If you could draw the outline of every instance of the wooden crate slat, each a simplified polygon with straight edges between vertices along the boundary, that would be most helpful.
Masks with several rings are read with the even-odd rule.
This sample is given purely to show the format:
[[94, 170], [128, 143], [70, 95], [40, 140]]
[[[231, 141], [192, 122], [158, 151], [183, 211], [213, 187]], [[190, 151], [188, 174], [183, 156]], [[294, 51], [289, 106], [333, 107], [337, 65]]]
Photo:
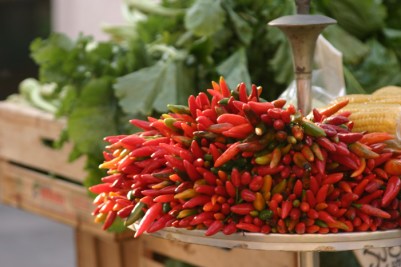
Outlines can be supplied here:
[[[0, 178], [1, 196], [4, 202], [10, 205], [45, 216], [72, 226], [76, 226], [79, 224], [90, 224], [94, 225], [93, 218], [90, 213], [93, 210], [92, 201], [88, 196], [85, 189], [81, 186], [76, 185], [65, 181], [56, 179], [49, 176], [2, 161], [0, 170], [1, 180]], [[97, 230], [101, 233], [101, 228]]]
[[97, 238], [96, 243], [97, 241], [98, 255], [98, 266], [101, 267], [107, 267], [111, 266], [116, 267], [123, 267], [123, 257], [122, 242], [118, 242]]
[[145, 236], [143, 242], [144, 250], [148, 249], [155, 252], [168, 257], [177, 259], [198, 266], [213, 267], [217, 266], [221, 267], [248, 266], [260, 267], [264, 266], [287, 267], [297, 266], [297, 254], [294, 252], [272, 251], [237, 249], [237, 248], [229, 250], [207, 246], [199, 245], [167, 240], [151, 236]]
[[96, 244], [96, 237], [88, 232], [82, 231], [76, 228], [75, 231], [75, 244], [76, 256], [77, 266], [82, 267], [99, 267], [98, 258], [98, 250]]
[[81, 182], [85, 179], [84, 164], [84, 158], [81, 158], [71, 163], [68, 163], [68, 157], [72, 147], [68, 143], [60, 150], [55, 150], [43, 144], [43, 140], [57, 140], [65, 124], [64, 121], [54, 119], [52, 115], [33, 108], [6, 102], [0, 102], [0, 158], [2, 158], [52, 173], [67, 177], [70, 179]]

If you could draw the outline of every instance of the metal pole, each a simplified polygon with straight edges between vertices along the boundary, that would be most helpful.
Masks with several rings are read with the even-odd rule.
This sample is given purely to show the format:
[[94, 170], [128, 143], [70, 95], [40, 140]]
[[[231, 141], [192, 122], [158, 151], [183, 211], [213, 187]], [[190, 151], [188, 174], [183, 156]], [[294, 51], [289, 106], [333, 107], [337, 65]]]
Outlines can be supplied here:
[[306, 116], [311, 110], [311, 104], [312, 100], [311, 93], [311, 78], [313, 57], [317, 38], [326, 26], [337, 22], [333, 19], [319, 15], [307, 15], [304, 13], [309, 12], [309, 0], [297, 0], [297, 9], [300, 14], [288, 16], [284, 16], [267, 23], [271, 26], [278, 27], [286, 36], [291, 45], [294, 71], [297, 89], [297, 106]]
[[303, 252], [298, 252], [298, 267], [319, 267], [320, 265], [319, 252], [313, 251], [305, 251]]
[[297, 14], [309, 14], [310, 10], [310, 0], [296, 0], [297, 12]]

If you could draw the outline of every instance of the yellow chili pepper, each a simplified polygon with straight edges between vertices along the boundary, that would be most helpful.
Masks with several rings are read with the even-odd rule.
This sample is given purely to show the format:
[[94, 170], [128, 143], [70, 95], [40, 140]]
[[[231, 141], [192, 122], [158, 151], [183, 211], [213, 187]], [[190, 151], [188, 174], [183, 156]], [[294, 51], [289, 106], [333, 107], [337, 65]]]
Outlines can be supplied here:
[[186, 209], [182, 210], [178, 213], [177, 218], [178, 219], [184, 218], [188, 216], [193, 215], [198, 213], [197, 209]]
[[273, 180], [271, 175], [265, 175], [263, 178], [264, 181], [262, 187], [261, 192], [262, 190], [263, 195], [266, 200], [269, 200], [271, 195], [272, 181]]
[[193, 197], [197, 195], [196, 191], [192, 188], [190, 188], [185, 190], [182, 192], [178, 193], [173, 197], [176, 199], [188, 199]]
[[280, 162], [281, 158], [281, 151], [279, 147], [277, 147], [273, 150], [272, 154], [272, 158], [270, 162], [270, 168], [272, 168], [277, 167]]
[[366, 167], [366, 162], [365, 158], [362, 158], [361, 156], [360, 161], [361, 163], [358, 169], [354, 171], [351, 175], [351, 177], [356, 177], [361, 174], [362, 174]]
[[266, 154], [255, 158], [255, 162], [260, 165], [265, 165], [270, 163], [272, 159], [273, 155], [272, 153], [268, 153], [270, 154]]
[[257, 192], [255, 194], [256, 199], [255, 197], [255, 201], [254, 199], [253, 204], [254, 208], [258, 211], [262, 211], [265, 208], [266, 204], [265, 200], [262, 194], [263, 193]]
[[286, 187], [287, 183], [287, 181], [288, 180], [284, 179], [283, 180], [273, 187], [272, 192], [271, 191], [272, 195], [273, 195], [277, 193], [279, 193], [283, 192]]
[[155, 184], [150, 187], [153, 189], [161, 189], [171, 184], [171, 182], [167, 180], [165, 181], [163, 181], [159, 183]]

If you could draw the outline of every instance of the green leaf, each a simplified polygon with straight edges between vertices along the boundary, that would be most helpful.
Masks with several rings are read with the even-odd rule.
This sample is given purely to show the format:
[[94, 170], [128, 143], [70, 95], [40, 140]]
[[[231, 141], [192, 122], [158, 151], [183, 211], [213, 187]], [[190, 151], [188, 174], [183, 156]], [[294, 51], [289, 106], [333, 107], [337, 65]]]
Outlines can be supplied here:
[[331, 13], [332, 17], [337, 20], [338, 24], [353, 35], [359, 38], [365, 38], [379, 31], [384, 25], [387, 15], [385, 6], [381, 2], [380, 0], [334, 0], [330, 1], [327, 1], [328, 9]]
[[253, 36], [252, 29], [249, 24], [228, 5], [226, 5], [226, 9], [228, 13], [231, 22], [234, 28], [234, 30], [239, 39], [246, 45], [249, 45], [251, 41]]
[[381, 44], [375, 39], [372, 39], [367, 42], [367, 44], [370, 48], [370, 52], [363, 62], [359, 65], [350, 69], [351, 71], [362, 86], [369, 93], [381, 87], [389, 85], [397, 85], [401, 84], [401, 68], [398, 60], [394, 51], [385, 47]]
[[119, 104], [126, 113], [131, 114], [140, 113], [150, 115], [153, 109], [153, 103], [165, 76], [166, 68], [166, 62], [160, 61], [152, 66], [145, 68], [119, 78], [114, 86], [116, 96], [119, 98]]
[[209, 36], [215, 33], [222, 28], [225, 20], [225, 12], [221, 6], [220, 1], [214, 0], [196, 0], [196, 2], [190, 7], [186, 13], [185, 18], [185, 27], [196, 35], [199, 36]]
[[329, 42], [340, 51], [341, 51], [343, 55], [343, 59], [345, 64], [351, 64], [355, 65], [360, 63], [369, 51], [369, 47], [359, 40], [337, 25], [333, 25], [326, 28], [323, 33]]
[[34, 40], [31, 44], [30, 48], [31, 50], [31, 56], [36, 63], [40, 65], [39, 74], [40, 81], [43, 83], [51, 82], [62, 83], [64, 82], [67, 76], [63, 71], [63, 66], [67, 64], [74, 64], [70, 61], [66, 62], [66, 59], [69, 58], [69, 54], [74, 47], [74, 43], [66, 36], [61, 34], [53, 33], [48, 39], [44, 40], [39, 38]]
[[385, 28], [384, 30], [383, 28], [383, 35], [385, 36], [385, 40], [384, 41], [387, 47], [389, 47], [393, 49], [397, 55], [400, 61], [401, 59], [401, 30]]
[[274, 70], [275, 74], [274, 78], [276, 82], [288, 85], [292, 80], [294, 76], [293, 71], [293, 66], [291, 54], [291, 49], [289, 44], [288, 41], [284, 41], [279, 46], [274, 56], [269, 62], [269, 64], [272, 70]]
[[245, 48], [240, 48], [233, 54], [219, 65], [216, 69], [218, 73], [224, 77], [227, 83], [230, 88], [236, 88], [239, 83], [244, 82], [247, 86], [249, 90], [251, 84], [251, 80], [247, 65], [247, 58]]
[[167, 109], [167, 104], [185, 104], [188, 96], [193, 92], [192, 87], [189, 87], [188, 79], [191, 79], [190, 71], [183, 67], [183, 60], [177, 60], [169, 59], [165, 61], [161, 60], [151, 67], [141, 69], [135, 72], [119, 78], [114, 86], [116, 95], [119, 99], [119, 104], [126, 113], [131, 114], [141, 114], [148, 115], [152, 113], [153, 109], [159, 112], [165, 112]]
[[86, 86], [82, 88], [82, 92], [73, 110], [68, 118], [67, 124], [68, 128], [68, 135], [75, 145], [76, 149], [82, 153], [93, 155], [100, 155], [105, 145], [101, 140], [106, 136], [113, 135], [117, 133], [115, 118], [117, 110], [112, 88], [112, 81], [114, 80], [106, 76], [101, 78], [91, 80]]

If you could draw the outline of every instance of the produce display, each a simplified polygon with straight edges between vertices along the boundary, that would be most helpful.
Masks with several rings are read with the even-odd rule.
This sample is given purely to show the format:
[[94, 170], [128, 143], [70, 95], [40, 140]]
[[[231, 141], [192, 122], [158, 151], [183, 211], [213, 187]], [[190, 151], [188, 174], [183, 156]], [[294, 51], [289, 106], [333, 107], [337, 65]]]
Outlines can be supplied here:
[[107, 176], [103, 177], [101, 183], [90, 187], [90, 191], [96, 194], [94, 211], [95, 221], [103, 224], [103, 229], [108, 229], [118, 217], [122, 218], [127, 226], [137, 222], [136, 238], [145, 232], [151, 233], [167, 227], [178, 227], [188, 229], [202, 229], [207, 237], [221, 231], [227, 235], [239, 232], [280, 233], [328, 233], [384, 230], [398, 228], [401, 224], [401, 208], [399, 192], [401, 187], [401, 152], [387, 146], [386, 141], [394, 139], [394, 135], [384, 132], [353, 132], [354, 123], [348, 118], [352, 113], [343, 110], [349, 100], [345, 99], [321, 110], [313, 109], [312, 114], [306, 115], [281, 99], [266, 103], [260, 96], [262, 88], [253, 85], [249, 93], [243, 82], [232, 92], [221, 77], [219, 84], [212, 81], [212, 88], [188, 98], [188, 105], [168, 105], [169, 112], [157, 118], [150, 117], [146, 120], [133, 119], [129, 122], [142, 130], [134, 134], [110, 136], [104, 138], [109, 144], [103, 154], [105, 160], [99, 167], [107, 170]]

